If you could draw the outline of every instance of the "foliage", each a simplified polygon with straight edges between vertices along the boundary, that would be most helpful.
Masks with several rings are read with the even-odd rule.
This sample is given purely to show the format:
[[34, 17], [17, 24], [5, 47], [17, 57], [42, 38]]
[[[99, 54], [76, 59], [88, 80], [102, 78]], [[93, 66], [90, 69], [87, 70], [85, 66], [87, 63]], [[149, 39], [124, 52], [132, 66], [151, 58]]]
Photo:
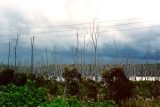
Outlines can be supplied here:
[[12, 69], [7, 68], [1, 71], [0, 72], [0, 85], [6, 85], [13, 81], [14, 77], [14, 70]]
[[160, 97], [160, 81], [154, 81], [152, 91], [152, 96], [156, 97], [156, 98]]
[[124, 107], [159, 107], [160, 105], [160, 99], [145, 99], [141, 97], [136, 97], [138, 98], [131, 98], [122, 102], [121, 101], [121, 106]]
[[21, 86], [25, 84], [26, 84], [27, 80], [27, 76], [26, 73], [15, 73], [14, 76], [14, 80], [13, 81], [16, 86]]
[[68, 98], [58, 98], [52, 99], [54, 100], [48, 103], [42, 104], [41, 103], [40, 107], [115, 107], [115, 102], [113, 101], [104, 102], [96, 101], [98, 102], [93, 102], [89, 100], [85, 102], [85, 103], [80, 100], [76, 97], [72, 97]]
[[74, 69], [70, 69], [66, 67], [65, 70], [62, 75], [64, 79], [68, 82], [72, 82], [73, 81], [79, 82], [81, 79], [81, 74], [76, 70], [78, 69], [72, 68]]
[[159, 97], [160, 95], [160, 81], [134, 81], [131, 83], [133, 83], [135, 87], [134, 90], [134, 96], [140, 96], [146, 98], [151, 98], [152, 96], [155, 97]]
[[12, 83], [16, 85], [17, 86], [23, 86], [25, 83], [26, 85], [27, 79], [36, 81], [35, 85], [37, 89], [39, 87], [44, 87], [48, 89], [48, 92], [52, 95], [60, 95], [62, 94], [62, 90], [63, 88], [61, 83], [55, 80], [57, 79], [53, 78], [51, 79], [53, 80], [49, 79], [51, 80], [47, 80], [42, 76], [37, 76], [34, 74], [30, 73], [26, 73], [16, 72], [15, 74], [13, 69], [6, 68], [4, 69], [0, 72], [0, 85], [6, 85], [10, 83]]
[[24, 106], [31, 107], [37, 106], [42, 103], [47, 101], [47, 90], [46, 88], [38, 87], [40, 88], [35, 88], [35, 81], [27, 80], [27, 84], [26, 84], [23, 86], [18, 87], [13, 84], [9, 84], [5, 86], [1, 85], [0, 88], [0, 106], [15, 107], [20, 107]]
[[105, 71], [102, 75], [102, 82], [107, 91], [109, 92], [105, 93], [105, 98], [110, 99], [112, 99], [117, 102], [121, 102], [120, 101], [130, 97], [132, 97], [132, 95], [133, 85], [125, 75], [123, 69], [124, 68], [118, 67], [113, 67], [115, 68], [111, 68], [109, 71]]
[[[56, 96], [64, 94], [63, 93], [63, 87], [61, 83], [62, 82], [60, 82], [55, 79], [51, 80], [44, 80], [43, 83], [44, 81], [43, 86], [46, 87], [48, 89], [48, 93], [51, 93], [49, 94]], [[36, 80], [37, 80], [37, 79], [36, 78]]]
[[36, 80], [36, 75], [32, 73], [27, 73], [27, 79], [34, 80]]
[[[120, 106], [125, 107], [152, 107], [150, 106], [159, 107], [160, 105], [160, 81], [129, 81], [126, 77], [122, 68], [120, 67], [116, 67], [106, 71], [102, 75], [102, 81], [98, 82], [88, 78], [88, 79], [81, 78], [81, 74], [77, 70], [73, 68], [74, 69], [65, 68], [63, 75], [64, 81], [57, 81], [55, 77], [49, 79], [42, 76], [38, 76], [34, 74], [30, 73], [24, 73], [16, 72], [12, 69], [7, 68], [0, 71], [0, 106], [9, 107], [23, 106], [28, 107], [32, 107], [40, 105], [40, 106], [45, 107], [85, 107], [115, 107], [116, 104], [120, 104]], [[67, 95], [67, 98], [64, 94], [64, 88]], [[61, 95], [64, 97], [56, 97]]]
[[56, 80], [55, 78], [49, 79], [51, 80], [46, 79], [42, 76], [35, 76], [34, 74], [30, 74], [28, 75], [29, 77], [28, 78], [36, 81], [36, 85], [37, 89], [39, 87], [44, 87], [48, 89], [48, 93], [52, 95], [61, 95], [62, 94], [62, 90], [63, 88], [61, 83], [57, 81]]
[[65, 88], [68, 95], [75, 96], [75, 95], [79, 95], [79, 91], [80, 85], [79, 84], [81, 81], [81, 74], [75, 69], [70, 70], [69, 68], [65, 68], [65, 70], [62, 75], [65, 80], [65, 83], [64, 84], [66, 88]]
[[88, 97], [86, 98], [97, 100], [98, 89], [97, 84], [94, 80], [88, 79], [84, 80], [83, 79], [83, 84], [84, 88], [83, 86], [84, 91], [84, 95]]
[[144, 98], [151, 98], [151, 94], [149, 90], [141, 87], [136, 87], [133, 89], [134, 97], [140, 96]]

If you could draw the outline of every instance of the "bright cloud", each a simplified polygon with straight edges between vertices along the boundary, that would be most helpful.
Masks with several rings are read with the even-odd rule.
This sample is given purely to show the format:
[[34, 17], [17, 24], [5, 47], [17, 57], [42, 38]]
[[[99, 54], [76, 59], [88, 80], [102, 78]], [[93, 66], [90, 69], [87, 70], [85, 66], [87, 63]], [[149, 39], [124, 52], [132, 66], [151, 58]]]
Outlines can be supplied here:
[[[36, 45], [40, 47], [44, 47], [55, 44], [60, 47], [64, 47], [64, 48], [69, 50], [71, 46], [76, 45], [76, 33], [79, 32], [79, 39], [82, 45], [84, 41], [84, 35], [87, 43], [91, 43], [91, 40], [89, 36], [89, 30], [90, 24], [83, 24], [96, 20], [96, 23], [103, 22], [99, 24], [99, 29], [100, 36], [99, 41], [99, 45], [101, 48], [105, 48], [104, 44], [113, 45], [113, 37], [117, 43], [118, 47], [126, 51], [125, 47], [133, 47], [132, 51], [137, 47], [138, 51], [144, 48], [145, 50], [148, 42], [153, 48], [151, 49], [157, 49], [159, 44], [159, 27], [152, 27], [151, 26], [160, 26], [160, 13], [159, 15], [160, 5], [159, 7], [160, 1], [158, 0], [0, 0], [0, 30], [1, 42], [3, 39], [7, 39], [7, 43], [15, 37], [18, 31], [23, 35], [22, 39], [23, 43], [28, 43], [28, 47], [30, 44], [30, 38], [35, 35], [35, 41]], [[59, 26], [61, 25], [71, 25], [73, 26]], [[151, 27], [151, 28], [142, 29], [140, 28]], [[5, 29], [15, 29], [13, 30], [3, 30]], [[9, 35], [13, 35], [12, 39]], [[2, 45], [0, 46], [4, 46], [4, 40]], [[73, 24], [81, 24], [79, 25], [72, 25]], [[138, 28], [142, 30], [135, 30]], [[130, 22], [131, 24], [126, 25]], [[68, 37], [65, 35], [70, 35]], [[28, 28], [30, 29], [23, 29]]]

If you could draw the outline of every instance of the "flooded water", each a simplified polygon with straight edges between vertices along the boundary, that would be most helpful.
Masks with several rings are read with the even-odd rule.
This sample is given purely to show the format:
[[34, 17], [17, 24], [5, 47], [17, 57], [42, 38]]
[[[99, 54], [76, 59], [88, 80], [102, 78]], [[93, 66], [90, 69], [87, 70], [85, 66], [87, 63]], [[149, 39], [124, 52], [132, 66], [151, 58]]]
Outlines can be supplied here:
[[[151, 81], [160, 80], [160, 77], [146, 76], [147, 77], [143, 76], [131, 76], [130, 75], [129, 80], [136, 81], [145, 81], [146, 80]], [[57, 81], [64, 81], [64, 78], [57, 77]], [[102, 76], [98, 76], [98, 81], [101, 81], [102, 78], [100, 77]], [[94, 80], [95, 80], [95, 76], [91, 77], [87, 77]]]
[[160, 77], [146, 76], [147, 77], [143, 76], [132, 76], [128, 78], [130, 79], [128, 80], [137, 81], [142, 81], [146, 80], [151, 81], [160, 80]]

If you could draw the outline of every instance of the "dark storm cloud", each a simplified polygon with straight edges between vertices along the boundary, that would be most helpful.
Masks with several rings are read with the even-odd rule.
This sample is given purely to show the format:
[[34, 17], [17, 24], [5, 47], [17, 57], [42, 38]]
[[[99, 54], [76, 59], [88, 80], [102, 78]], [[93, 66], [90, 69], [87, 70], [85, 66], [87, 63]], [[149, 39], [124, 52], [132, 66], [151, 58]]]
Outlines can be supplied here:
[[[145, 38], [142, 39], [144, 40], [141, 40], [137, 39], [137, 40], [130, 44], [123, 44], [123, 46], [119, 45], [117, 45], [117, 49], [113, 44], [108, 44], [106, 45], [100, 50], [101, 56], [106, 57], [110, 57], [108, 58], [114, 59], [118, 57], [119, 58], [124, 59], [122, 58], [127, 59], [125, 58], [135, 59], [146, 60], [148, 58], [150, 60], [158, 60], [156, 56], [155, 49], [156, 51], [156, 48], [160, 47], [158, 46], [151, 46], [154, 45], [150, 43], [149, 47], [148, 49], [148, 44], [145, 44], [149, 42], [145, 41]], [[143, 35], [146, 36], [148, 35]], [[149, 54], [148, 52], [149, 50]]]
[[[116, 40], [116, 42], [118, 50], [118, 56], [121, 58], [128, 58], [144, 60], [148, 57], [148, 59], [153, 60], [158, 60], [156, 56], [155, 50], [158, 49], [160, 49], [160, 27], [153, 27], [141, 29], [134, 29], [134, 26], [130, 26], [126, 29], [131, 29], [129, 30], [118, 30], [121, 28], [118, 28], [116, 29], [123, 38], [123, 35], [126, 40], [128, 38], [132, 40], [130, 42], [120, 41]], [[114, 45], [113, 40], [110, 41], [113, 41], [103, 47], [101, 51], [102, 52], [102, 56], [113, 58], [117, 58], [117, 52]], [[135, 28], [144, 28], [140, 25]], [[147, 51], [149, 50], [149, 56], [147, 56]], [[149, 49], [148, 48], [149, 45]]]
[[[146, 55], [147, 53], [139, 50], [133, 47], [127, 46], [125, 46], [118, 49], [118, 57], [121, 59], [127, 59], [125, 58], [134, 59], [138, 59], [144, 61], [146, 61], [147, 56]], [[117, 59], [117, 54], [114, 46], [110, 45], [106, 45], [104, 48], [100, 49], [100, 60], [103, 60], [103, 63], [109, 63], [116, 59]], [[17, 50], [17, 61], [21, 62], [22, 64], [26, 62], [29, 64], [30, 63], [31, 55], [31, 47], [23, 47], [23, 46], [19, 44]], [[72, 55], [73, 55], [71, 47], [70, 49], [58, 49], [56, 50], [57, 52], [58, 63], [73, 63], [73, 59]], [[41, 63], [41, 58], [43, 58], [43, 62], [46, 63], [46, 49], [44, 48], [36, 48], [36, 46], [34, 50], [35, 56], [35, 62], [37, 63]], [[93, 51], [89, 50], [87, 50], [85, 55], [86, 55], [85, 59], [86, 63], [92, 63], [93, 59]], [[1, 59], [3, 59], [3, 61], [7, 61], [8, 52], [7, 45], [7, 43], [5, 47], [4, 45], [2, 46], [7, 48], [5, 50], [4, 48], [1, 52]], [[53, 62], [54, 60], [54, 54], [52, 54], [53, 50], [52, 51], [50, 47], [47, 47], [48, 51], [48, 58], [49, 62]], [[154, 52], [150, 52], [148, 58], [150, 60], [157, 60], [156, 54]], [[11, 50], [11, 61], [13, 64], [14, 60], [14, 52], [15, 51]], [[80, 59], [80, 54], [79, 55], [79, 61]], [[78, 51], [80, 52], [80, 50]]]
[[[123, 36], [124, 34], [124, 38], [131, 38], [131, 42], [127, 43], [122, 39], [122, 41], [117, 41], [117, 46], [118, 50], [117, 52], [114, 45], [113, 44], [112, 39], [108, 39], [107, 37], [102, 40], [102, 44], [99, 51], [101, 59], [105, 58], [111, 59], [109, 60], [116, 59], [117, 57], [117, 53], [118, 51], [118, 57], [122, 58], [122, 59], [127, 57], [128, 58], [135, 59], [146, 60], [147, 48], [148, 45], [150, 45], [150, 52], [148, 58], [148, 59], [152, 60], [156, 60], [155, 49], [160, 49], [160, 42], [159, 44], [160, 38], [160, 28], [158, 27], [154, 27], [152, 28], [140, 30], [133, 29], [124, 31], [119, 31], [119, 33]], [[14, 53], [13, 48], [15, 45], [15, 40], [11, 40], [14, 38], [15, 39], [17, 33], [28, 34], [32, 32], [31, 29], [20, 29], [31, 25], [33, 25], [32, 24], [26, 16], [21, 12], [17, 10], [9, 8], [5, 9], [2, 10], [0, 14], [0, 37], [1, 35], [0, 42], [0, 59], [4, 61], [7, 61], [8, 49], [8, 43], [10, 39], [12, 45], [11, 48], [11, 52], [12, 54], [11, 59], [13, 63], [14, 61]], [[56, 38], [55, 41], [62, 44], [58, 45], [56, 44], [58, 55], [61, 59], [62, 62], [73, 63], [72, 61], [72, 57], [73, 53], [71, 48], [67, 49], [63, 49], [63, 46], [68, 46], [69, 48], [72, 44], [75, 45], [75, 37], [70, 39], [67, 38], [66, 40], [61, 37], [62, 42], [61, 40], [60, 42], [60, 38]], [[18, 45], [17, 52], [17, 56], [18, 54], [17, 60], [19, 60], [23, 62], [28, 61], [26, 62], [30, 62], [31, 49], [30, 44], [30, 39], [27, 43], [27, 40], [23, 39], [20, 38]], [[35, 59], [40, 61], [42, 56], [43, 56], [45, 61], [45, 50], [46, 49], [36, 45], [39, 45], [44, 46], [50, 39], [44, 38], [47, 40], [43, 42], [39, 41], [37, 43], [39, 43], [40, 44], [35, 44]], [[93, 49], [91, 49], [92, 44], [90, 44], [87, 50], [86, 55], [86, 62], [91, 63], [93, 59]], [[76, 26], [70, 26], [66, 27], [66, 26], [63, 28], [61, 27], [62, 30], [65, 30], [67, 27], [67, 30], [75, 30], [74, 33], [80, 28]], [[48, 50], [49, 60], [52, 61], [51, 51], [54, 51], [50, 48], [52, 47], [47, 47]], [[63, 31], [58, 33], [62, 35], [68, 35], [72, 33], [73, 35], [73, 32], [66, 32]], [[53, 31], [51, 30], [58, 30], [61, 28], [57, 28], [51, 29], [51, 28], [47, 30]], [[48, 25], [52, 25], [49, 21], [45, 20], [43, 20], [44, 24], [46, 22], [51, 24]], [[110, 43], [106, 45], [104, 44], [106, 44], [104, 40], [111, 41], [107, 43]], [[53, 36], [59, 34], [55, 31]], [[129, 28], [136, 27], [130, 25]], [[5, 29], [15, 29], [13, 30], [3, 30]], [[113, 36], [110, 34], [108, 34], [108, 37]], [[82, 25], [82, 29], [86, 27], [86, 25], [83, 27]], [[108, 60], [103, 61], [107, 63]], [[117, 29], [118, 30], [120, 28], [115, 28], [115, 30]], [[41, 31], [34, 31], [37, 32], [43, 32]], [[138, 27], [141, 25], [135, 25]], [[48, 34], [49, 37], [52, 34]], [[14, 35], [12, 36], [7, 36], [9, 35]], [[36, 36], [35, 39], [36, 41]]]
[[117, 58], [117, 56], [118, 54], [118, 57], [124, 58], [128, 58], [126, 57], [131, 58], [138, 58], [142, 59], [143, 57], [143, 55], [144, 53], [137, 50], [132, 47], [126, 46], [125, 46], [121, 48], [117, 48], [117, 50], [114, 46], [110, 45], [106, 45], [101, 51], [102, 56], [104, 56], [112, 58]]
[[140, 30], [136, 30], [134, 31], [133, 29], [132, 33], [131, 33], [127, 35], [132, 36], [133, 39], [135, 39], [135, 41], [140, 42], [144, 42], [148, 41], [149, 42], [158, 40], [156, 39], [160, 37], [160, 28], [150, 28], [152, 29], [147, 29], [140, 31], [142, 30], [138, 31]]

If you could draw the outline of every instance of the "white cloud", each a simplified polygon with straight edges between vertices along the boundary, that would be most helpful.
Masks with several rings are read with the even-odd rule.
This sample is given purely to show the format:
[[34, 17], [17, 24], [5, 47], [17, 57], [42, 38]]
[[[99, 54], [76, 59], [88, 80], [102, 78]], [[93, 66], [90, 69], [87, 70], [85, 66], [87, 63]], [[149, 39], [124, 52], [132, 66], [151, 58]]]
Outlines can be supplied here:
[[36, 15], [42, 15], [46, 17], [51, 20], [61, 21], [68, 20], [73, 20], [77, 21], [82, 20], [82, 21], [87, 20], [85, 21], [91, 20], [95, 18], [102, 20], [122, 19], [126, 18], [139, 17], [145, 19], [151, 19], [160, 18], [160, 14], [159, 16], [158, 12], [160, 9], [159, 5], [160, 1], [158, 0], [119, 0], [121, 1], [113, 0], [55, 0], [13, 0], [1, 0], [0, 3], [1, 8], [6, 7], [10, 8], [14, 8], [23, 12], [29, 16], [27, 17], [33, 17], [37, 18]]
[[[7, 17], [8, 16], [3, 15], [3, 13], [9, 10], [13, 10], [25, 18], [25, 20], [30, 23], [25, 23], [27, 27], [28, 26], [35, 27], [44, 26], [69, 24], [80, 23], [89, 22], [95, 19], [97, 19], [97, 21], [114, 20], [119, 20], [131, 18], [140, 18], [135, 20], [135, 21], [139, 21], [148, 22], [146, 23], [138, 24], [137, 23], [134, 27], [140, 27], [153, 25], [153, 23], [148, 23], [149, 22], [147, 21], [152, 21], [159, 20], [154, 24], [160, 23], [160, 15], [159, 13], [160, 7], [159, 5], [160, 1], [158, 0], [0, 0], [0, 19], [1, 19], [0, 23], [4, 25], [10, 23]], [[102, 46], [106, 41], [111, 41], [112, 44], [113, 40], [113, 35], [115, 35], [115, 39], [120, 43], [129, 43], [133, 41], [135, 37], [131, 37], [130, 38], [129, 33], [123, 33], [122, 31], [118, 31], [118, 28], [112, 28], [108, 27], [101, 29], [104, 31], [108, 30], [108, 29], [112, 31], [109, 33], [103, 33], [100, 35], [104, 36], [99, 40], [101, 41], [100, 45]], [[62, 37], [60, 45], [64, 45], [69, 44], [69, 45], [74, 44], [76, 39], [70, 38], [66, 38], [65, 36], [64, 40]], [[63, 30], [62, 27], [58, 28], [48, 29], [45, 31], [43, 28], [43, 31], [39, 30], [32, 30], [29, 32], [42, 32], [50, 31], [59, 30]], [[113, 21], [109, 21], [101, 24], [105, 26], [108, 25], [119, 24], [120, 20], [119, 22]], [[56, 42], [61, 39], [57, 37], [58, 38], [46, 38], [46, 40], [51, 41], [53, 41], [52, 40]], [[73, 29], [75, 30], [70, 33], [69, 33], [62, 31], [61, 36], [63, 32], [65, 34], [74, 34], [76, 29]], [[54, 36], [59, 33], [53, 33], [55, 34], [50, 34], [50, 36]], [[48, 35], [39, 35], [39, 36], [43, 37]], [[127, 23], [131, 21], [132, 22], [134, 20], [128, 20]], [[39, 41], [39, 43], [44, 43], [44, 41]], [[89, 41], [89, 38], [86, 38], [86, 41]], [[64, 30], [69, 28], [66, 27], [65, 26]], [[86, 28], [86, 30], [81, 33], [88, 31], [87, 30]], [[1, 20], [7, 19], [4, 21]], [[133, 27], [133, 25], [129, 26]], [[81, 41], [83, 42], [83, 38]], [[13, 14], [12, 17], [14, 18]], [[125, 20], [124, 23], [126, 23]], [[19, 21], [18, 19], [17, 22]]]

